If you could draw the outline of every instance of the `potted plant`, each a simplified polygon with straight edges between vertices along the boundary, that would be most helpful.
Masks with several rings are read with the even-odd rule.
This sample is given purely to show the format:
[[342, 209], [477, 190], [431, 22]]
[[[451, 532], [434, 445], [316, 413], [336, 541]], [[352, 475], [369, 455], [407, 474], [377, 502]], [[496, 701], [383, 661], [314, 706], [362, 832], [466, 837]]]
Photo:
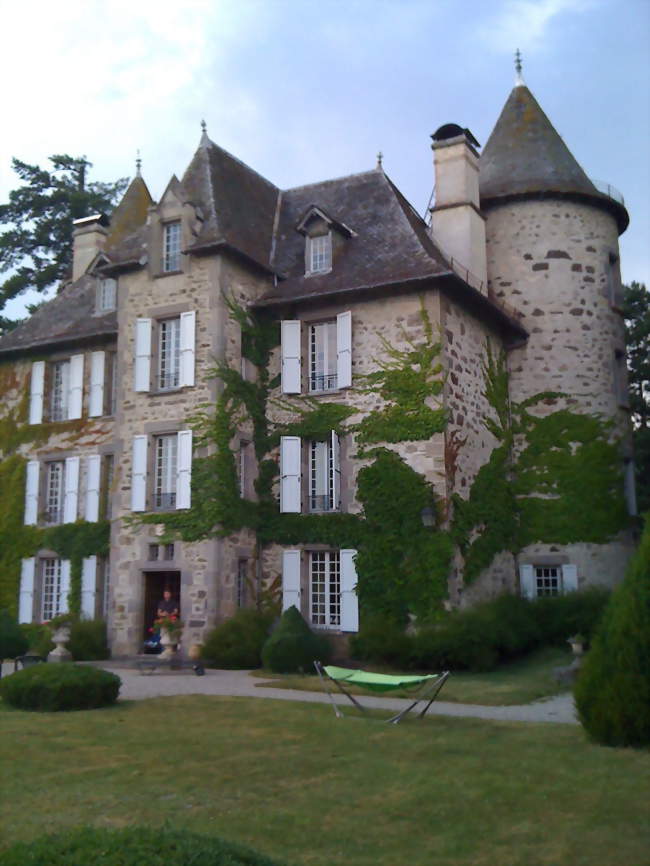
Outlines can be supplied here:
[[571, 646], [572, 651], [575, 657], [579, 657], [583, 655], [584, 651], [584, 647], [586, 643], [586, 638], [581, 634], [579, 633], [575, 635], [568, 638], [567, 641]]
[[70, 661], [72, 657], [66, 645], [70, 638], [73, 616], [69, 613], [62, 613], [55, 617], [46, 624], [49, 628], [51, 632], [51, 638], [56, 647], [47, 655], [48, 662], [61, 662]]
[[164, 649], [160, 657], [163, 658], [169, 658], [173, 657], [182, 634], [183, 624], [176, 615], [166, 615], [154, 620], [153, 630], [160, 633], [160, 642]]

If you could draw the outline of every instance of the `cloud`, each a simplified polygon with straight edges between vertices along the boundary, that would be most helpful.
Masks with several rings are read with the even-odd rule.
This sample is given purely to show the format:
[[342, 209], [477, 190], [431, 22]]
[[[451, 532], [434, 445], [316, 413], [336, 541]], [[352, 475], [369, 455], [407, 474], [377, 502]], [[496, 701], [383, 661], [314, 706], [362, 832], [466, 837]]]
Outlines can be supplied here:
[[595, 0], [507, 0], [493, 18], [482, 23], [476, 33], [477, 39], [493, 50], [512, 52], [517, 48], [529, 54], [536, 54], [544, 49], [548, 31], [558, 17], [570, 14], [583, 14], [595, 6]]

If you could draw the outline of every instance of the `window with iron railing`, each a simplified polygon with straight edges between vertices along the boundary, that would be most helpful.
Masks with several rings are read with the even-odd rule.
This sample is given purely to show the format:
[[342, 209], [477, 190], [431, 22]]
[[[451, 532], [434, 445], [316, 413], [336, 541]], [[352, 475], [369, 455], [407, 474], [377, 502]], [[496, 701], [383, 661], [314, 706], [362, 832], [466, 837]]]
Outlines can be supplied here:
[[334, 434], [327, 441], [313, 441], [309, 443], [309, 512], [329, 512], [339, 510], [340, 470], [338, 448], [338, 437]]
[[179, 387], [180, 381], [180, 317], [159, 322], [158, 331], [158, 389], [163, 390], [171, 390]]
[[155, 510], [168, 510], [176, 507], [177, 452], [177, 434], [156, 436], [155, 445], [155, 459], [154, 474], [155, 482], [153, 506]]
[[63, 522], [64, 512], [64, 475], [65, 463], [62, 461], [47, 463], [46, 474], [45, 501], [45, 522], [49, 524], [59, 524]]
[[337, 321], [313, 324], [309, 328], [309, 355], [310, 359], [309, 376], [309, 390], [313, 392], [320, 391], [334, 390], [338, 388], [337, 366]]

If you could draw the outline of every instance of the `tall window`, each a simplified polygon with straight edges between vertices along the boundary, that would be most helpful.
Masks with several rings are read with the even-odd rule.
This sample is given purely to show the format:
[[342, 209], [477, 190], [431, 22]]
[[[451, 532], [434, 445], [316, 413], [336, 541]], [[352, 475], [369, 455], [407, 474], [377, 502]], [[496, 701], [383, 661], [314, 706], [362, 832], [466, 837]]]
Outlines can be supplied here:
[[52, 524], [59, 524], [63, 522], [64, 499], [64, 471], [65, 463], [62, 461], [48, 463], [46, 471], [45, 512], [45, 518], [47, 523]]
[[62, 566], [61, 559], [46, 559], [42, 560], [43, 573], [42, 588], [42, 621], [48, 621], [67, 610], [67, 600], [63, 596]]
[[52, 383], [51, 388], [50, 421], [56, 421], [68, 420], [68, 407], [70, 364], [69, 360], [63, 361], [52, 363]]
[[177, 271], [180, 270], [181, 223], [179, 220], [165, 224], [164, 229], [163, 270], [165, 272]]
[[157, 511], [176, 508], [177, 460], [177, 434], [158, 436], [155, 441], [155, 463], [154, 474], [155, 478], [154, 507]]
[[116, 296], [117, 284], [115, 279], [111, 278], [104, 278], [99, 281], [97, 292], [97, 312], [100, 313], [112, 311], [116, 309]]
[[308, 238], [308, 273], [312, 274], [328, 272], [331, 268], [332, 259], [331, 240], [331, 234]]
[[158, 335], [159, 340], [158, 363], [158, 389], [167, 390], [178, 388], [180, 383], [180, 318], [160, 321]]
[[310, 391], [321, 391], [334, 389], [338, 388], [337, 375], [337, 321], [332, 321], [309, 326], [310, 357], [310, 373], [309, 377]]
[[340, 469], [338, 455], [338, 450], [335, 446], [336, 438], [325, 441], [313, 441], [309, 443], [309, 511], [314, 512], [325, 512], [339, 510], [339, 485]]
[[341, 611], [340, 557], [338, 552], [318, 552], [312, 551], [310, 555], [310, 604], [311, 620], [313, 624], [328, 627], [339, 627]]

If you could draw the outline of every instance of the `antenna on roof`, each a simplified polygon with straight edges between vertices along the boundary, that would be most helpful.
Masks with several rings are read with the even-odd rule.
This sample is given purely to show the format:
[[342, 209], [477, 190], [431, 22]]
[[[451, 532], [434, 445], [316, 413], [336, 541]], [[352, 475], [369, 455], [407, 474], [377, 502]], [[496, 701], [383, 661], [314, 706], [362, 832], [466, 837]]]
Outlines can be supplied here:
[[377, 153], [377, 163], [376, 168], [379, 170], [383, 170], [383, 163], [382, 165], [383, 158], [383, 154], [381, 150]]
[[140, 151], [138, 148], [137, 152], [136, 161], [136, 175], [137, 177], [141, 177], [141, 169], [142, 161], [140, 155]]
[[515, 54], [515, 65], [516, 73], [515, 86], [524, 86], [524, 81], [522, 75], [522, 63], [521, 54], [518, 48]]

